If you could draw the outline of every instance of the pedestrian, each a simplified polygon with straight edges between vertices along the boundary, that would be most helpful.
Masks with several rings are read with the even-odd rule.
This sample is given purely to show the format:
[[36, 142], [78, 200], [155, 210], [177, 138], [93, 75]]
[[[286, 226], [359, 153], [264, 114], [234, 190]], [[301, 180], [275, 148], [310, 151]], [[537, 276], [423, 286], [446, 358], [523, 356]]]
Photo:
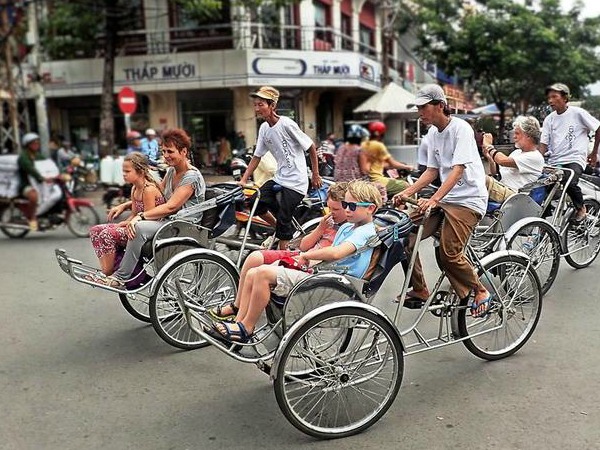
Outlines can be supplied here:
[[[471, 313], [475, 318], [485, 315], [490, 305], [491, 295], [479, 281], [472, 264], [465, 255], [465, 247], [475, 227], [486, 211], [488, 196], [485, 184], [485, 171], [478, 152], [473, 129], [466, 121], [452, 116], [444, 93], [440, 85], [430, 84], [425, 86], [416, 94], [415, 103], [419, 112], [419, 118], [423, 123], [432, 125], [427, 161], [427, 168], [415, 183], [394, 197], [394, 203], [399, 204], [403, 203], [403, 198], [412, 196], [430, 184], [439, 174], [442, 184], [431, 198], [419, 198], [417, 214], [423, 214], [427, 209], [432, 208], [430, 217], [424, 225], [422, 240], [441, 229], [439, 252], [441, 264], [456, 294], [462, 299], [469, 298], [471, 305]], [[421, 263], [417, 255], [411, 278], [412, 290], [406, 294], [412, 302], [423, 304], [429, 294]], [[412, 252], [416, 243], [416, 233], [411, 233], [407, 249], [408, 253]]]
[[128, 154], [134, 152], [142, 152], [141, 144], [141, 140], [142, 136], [138, 131], [133, 130], [128, 132], [126, 136], [127, 142], [127, 148], [126, 153]]
[[[541, 153], [547, 156], [547, 160], [550, 165], [563, 167], [573, 171], [574, 175], [566, 190], [576, 210], [573, 220], [579, 222], [585, 218], [586, 212], [581, 189], [578, 185], [579, 179], [588, 162], [594, 166], [597, 159], [598, 149], [600, 142], [600, 121], [593, 117], [589, 112], [582, 108], [569, 105], [570, 91], [568, 86], [562, 83], [556, 83], [547, 87], [545, 91], [548, 103], [553, 110], [543, 121], [540, 149]], [[594, 146], [588, 158], [589, 132], [594, 133]]]
[[64, 172], [70, 164], [73, 159], [78, 156], [75, 150], [72, 146], [70, 141], [64, 139], [61, 146], [57, 151], [56, 156], [56, 161], [60, 171]]
[[148, 159], [150, 166], [157, 167], [161, 154], [160, 156], [159, 142], [157, 138], [157, 134], [155, 130], [149, 127], [145, 132], [145, 136], [140, 142], [141, 151]]
[[256, 212], [271, 225], [275, 227], [275, 238], [279, 240], [279, 248], [284, 250], [293, 235], [292, 214], [307, 193], [309, 184], [305, 152], [309, 153], [312, 170], [312, 176], [311, 181], [314, 188], [319, 188], [322, 182], [318, 169], [318, 161], [315, 144], [311, 138], [305, 134], [293, 120], [285, 116], [279, 116], [276, 111], [279, 94], [278, 90], [270, 86], [263, 86], [250, 95], [254, 100], [254, 110], [258, 118], [264, 120], [259, 130], [255, 151], [249, 164], [240, 181], [241, 186], [247, 184], [250, 177], [258, 165], [263, 155], [269, 152], [274, 156], [277, 162], [277, 171], [273, 179], [263, 184], [260, 189], [260, 199]]
[[361, 144], [369, 136], [369, 132], [364, 128], [358, 124], [354, 124], [349, 126], [347, 130], [345, 143], [340, 146], [337, 151], [334, 158], [334, 178], [335, 182], [348, 182], [356, 179], [360, 179], [366, 176], [368, 171], [368, 166], [364, 163], [362, 168], [360, 162]]

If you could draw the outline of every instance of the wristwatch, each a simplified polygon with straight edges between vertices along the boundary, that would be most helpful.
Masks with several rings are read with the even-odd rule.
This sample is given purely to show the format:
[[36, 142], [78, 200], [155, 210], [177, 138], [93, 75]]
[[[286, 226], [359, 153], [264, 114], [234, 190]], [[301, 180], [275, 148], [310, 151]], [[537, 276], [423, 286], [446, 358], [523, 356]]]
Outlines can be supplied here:
[[138, 216], [140, 219], [141, 220], [145, 220], [145, 217], [143, 212], [139, 212], [138, 215]]

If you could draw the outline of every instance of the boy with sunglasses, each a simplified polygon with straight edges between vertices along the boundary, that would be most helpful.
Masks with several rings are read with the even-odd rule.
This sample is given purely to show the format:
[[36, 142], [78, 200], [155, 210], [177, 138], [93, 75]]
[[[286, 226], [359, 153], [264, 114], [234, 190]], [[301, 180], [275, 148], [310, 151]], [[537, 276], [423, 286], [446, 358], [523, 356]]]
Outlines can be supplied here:
[[342, 204], [344, 200], [348, 182], [338, 182], [329, 187], [326, 200], [329, 213], [323, 217], [315, 229], [303, 237], [298, 246], [298, 250], [261, 250], [253, 251], [245, 260], [241, 270], [237, 295], [235, 301], [223, 304], [209, 310], [209, 314], [216, 320], [231, 320], [237, 315], [240, 298], [248, 271], [264, 264], [270, 265], [283, 259], [293, 258], [303, 251], [328, 247], [332, 245], [336, 234], [341, 225], [346, 222], [346, 211]]
[[[371, 260], [372, 248], [358, 253], [358, 249], [364, 246], [371, 237], [375, 236], [376, 232], [373, 222], [373, 215], [382, 203], [381, 196], [377, 188], [371, 182], [356, 180], [348, 183], [345, 199], [342, 203], [346, 211], [347, 222], [339, 228], [331, 246], [302, 252], [294, 258], [299, 266], [309, 266], [311, 261], [337, 261], [334, 265], [354, 277], [363, 277]], [[247, 271], [241, 291], [238, 295], [237, 313], [232, 322], [222, 322], [215, 324], [211, 334], [218, 338], [231, 342], [248, 342], [251, 338], [259, 318], [269, 301], [271, 292], [279, 296], [286, 296], [295, 285], [310, 274], [301, 270], [290, 269], [279, 265], [263, 265]]]

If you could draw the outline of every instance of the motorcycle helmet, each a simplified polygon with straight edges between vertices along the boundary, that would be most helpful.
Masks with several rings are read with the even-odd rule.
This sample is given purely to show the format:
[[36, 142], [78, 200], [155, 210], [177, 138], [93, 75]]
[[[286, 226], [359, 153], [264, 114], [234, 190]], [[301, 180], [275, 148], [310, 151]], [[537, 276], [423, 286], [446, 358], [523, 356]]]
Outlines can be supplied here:
[[358, 139], [362, 140], [364, 138], [369, 137], [369, 132], [363, 127], [357, 124], [352, 124], [348, 129], [346, 135], [347, 139]]
[[31, 133], [26, 133], [22, 138], [22, 147], [26, 147], [31, 143], [36, 140], [37, 140], [41, 139], [37, 133], [29, 132]]
[[379, 136], [383, 136], [385, 133], [387, 128], [386, 126], [383, 122], [379, 121], [375, 121], [370, 123], [369, 122], [368, 128], [371, 135]]
[[128, 132], [126, 137], [128, 142], [129, 142], [133, 141], [137, 139], [141, 139], [142, 135], [138, 132], [133, 130], [133, 131]]

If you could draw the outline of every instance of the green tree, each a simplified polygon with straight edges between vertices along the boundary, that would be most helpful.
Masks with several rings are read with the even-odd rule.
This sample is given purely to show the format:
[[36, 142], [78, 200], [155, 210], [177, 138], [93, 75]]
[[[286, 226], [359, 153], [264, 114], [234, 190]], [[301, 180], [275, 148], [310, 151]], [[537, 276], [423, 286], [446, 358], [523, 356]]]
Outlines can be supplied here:
[[585, 86], [600, 79], [600, 62], [596, 57], [595, 49], [600, 43], [600, 18], [581, 19], [582, 4], [578, 1], [570, 11], [562, 13], [559, 0], [547, 0], [518, 2], [511, 0], [495, 0], [479, 1], [467, 6], [460, 0], [421, 0], [418, 7], [411, 9], [405, 5], [406, 14], [400, 21], [400, 31], [411, 29], [416, 33], [418, 40], [417, 53], [427, 61], [435, 62], [445, 73], [456, 74], [467, 82], [470, 88], [483, 94], [485, 98], [496, 103], [501, 112], [501, 128], [504, 128], [504, 113], [509, 104], [518, 114], [523, 112], [533, 105], [538, 105], [544, 101], [544, 87], [558, 80], [569, 85], [574, 96], [585, 95]]

